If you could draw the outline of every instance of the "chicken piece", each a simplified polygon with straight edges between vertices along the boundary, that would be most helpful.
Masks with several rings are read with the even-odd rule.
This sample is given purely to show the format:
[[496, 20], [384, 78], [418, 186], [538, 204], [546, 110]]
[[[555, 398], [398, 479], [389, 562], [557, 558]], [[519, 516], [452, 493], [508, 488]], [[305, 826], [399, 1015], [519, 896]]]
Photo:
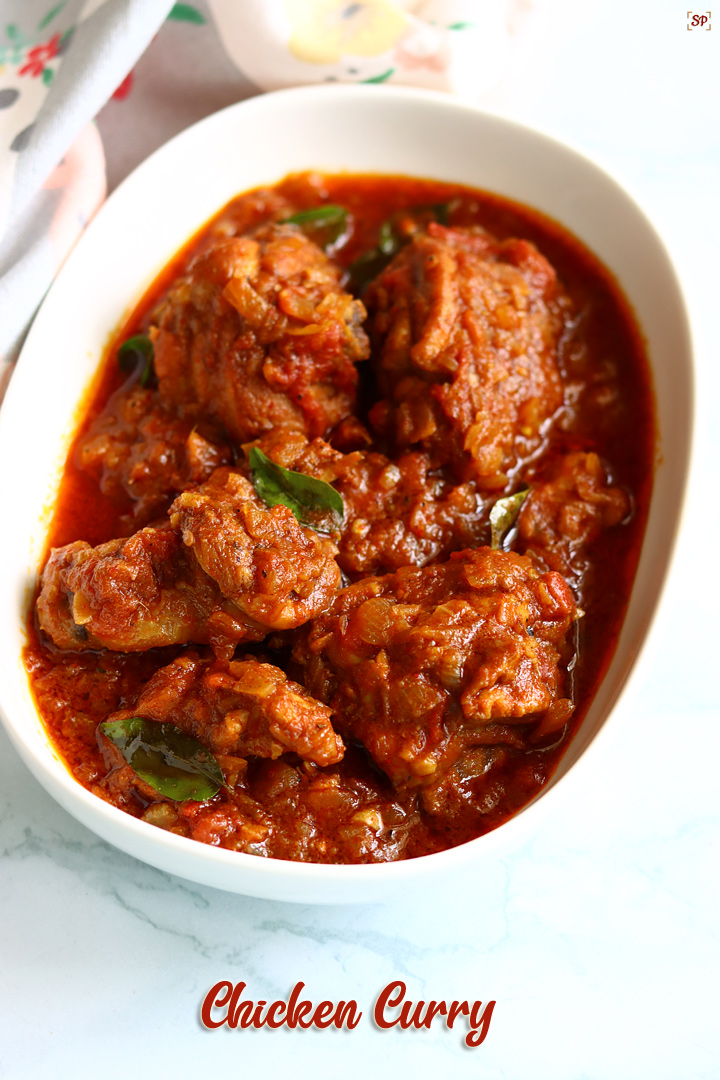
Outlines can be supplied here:
[[300, 524], [290, 509], [280, 505], [268, 509], [255, 493], [252, 483], [243, 475], [229, 469], [218, 469], [207, 483], [178, 497], [170, 509], [170, 521], [205, 572], [216, 581], [223, 596], [232, 601], [250, 618], [260, 625], [277, 630], [297, 627], [328, 607], [341, 584], [341, 574], [335, 558], [337, 549], [331, 540]]
[[553, 756], [534, 752], [519, 732], [515, 746], [508, 740], [502, 745], [472, 747], [463, 753], [449, 770], [423, 787], [420, 792], [420, 803], [425, 814], [435, 827], [453, 830], [458, 835], [475, 836], [500, 824], [530, 802], [539, 792], [552, 773], [554, 763]]
[[157, 646], [208, 640], [204, 624], [211, 612], [223, 603], [217, 587], [194, 562], [186, 558], [181, 540], [172, 530], [145, 528], [129, 538], [112, 540], [94, 548], [82, 540], [53, 550], [44, 571], [37, 609], [40, 627], [59, 648], [75, 650], [105, 648], [123, 652], [143, 651]]
[[294, 214], [298, 208], [277, 190], [270, 188], [261, 188], [240, 195], [230, 201], [212, 223], [202, 239], [208, 238], [208, 246], [220, 240], [243, 235], [258, 227], [271, 221], [278, 221]]
[[432, 466], [452, 465], [461, 479], [473, 477], [484, 491], [504, 489], [509, 469], [539, 446], [543, 426], [563, 402], [563, 389], [556, 356], [566, 302], [551, 266], [532, 244], [523, 240], [496, 241], [482, 230], [450, 228], [430, 223], [426, 233], [418, 234], [374, 281], [366, 293], [373, 338], [380, 352], [379, 383], [386, 400], [378, 402], [370, 413], [373, 424], [400, 449], [415, 447], [428, 451]]
[[214, 469], [231, 462], [230, 449], [218, 441], [212, 441], [195, 430], [192, 420], [175, 417], [163, 407], [154, 391], [135, 385], [115, 394], [78, 443], [75, 459], [79, 467], [97, 478], [101, 492], [111, 498], [123, 493], [133, 501], [132, 520], [136, 528], [166, 513], [170, 502], [177, 494], [208, 479]]
[[329, 612], [317, 618], [296, 646], [296, 659], [305, 666], [305, 682], [312, 694], [331, 705], [342, 737], [359, 740], [398, 788], [435, 783], [469, 747], [518, 741], [511, 725], [533, 725], [533, 735], [562, 729], [572, 712], [573, 703], [564, 696], [561, 661], [566, 634], [577, 610], [570, 590], [558, 573], [540, 574], [527, 557], [481, 547], [477, 551], [454, 554], [447, 563], [421, 569], [405, 568], [385, 577], [368, 578], [342, 591]]
[[285, 752], [291, 752], [322, 767], [342, 760], [344, 746], [331, 725], [331, 709], [314, 699], [303, 687], [289, 680], [278, 667], [249, 658], [241, 661], [204, 661], [190, 651], [157, 672], [146, 685], [135, 704], [108, 717], [113, 721], [138, 716], [161, 722], [170, 722], [197, 739], [217, 755], [250, 756], [275, 759]]
[[230, 656], [239, 642], [262, 640], [270, 630], [293, 629], [326, 608], [335, 596], [341, 577], [332, 542], [301, 526], [287, 507], [265, 508], [248, 480], [223, 468], [203, 487], [180, 496], [171, 509], [172, 528], [146, 528], [129, 538], [111, 541], [94, 548], [81, 541], [53, 550], [45, 569], [37, 607], [40, 626], [60, 648], [80, 649], [104, 647], [125, 652], [142, 651], [157, 646], [192, 642], [211, 644], [218, 655]]
[[343, 497], [345, 513], [339, 544], [338, 563], [345, 573], [354, 578], [370, 574], [394, 571], [405, 565], [422, 566], [449, 556], [450, 552], [475, 545], [487, 535], [487, 506], [473, 481], [458, 485], [430, 469], [428, 454], [417, 452], [404, 454], [394, 462], [382, 454], [363, 450], [342, 454], [320, 438], [309, 442], [301, 433], [277, 429], [256, 443], [273, 461], [283, 466], [331, 483]]
[[158, 312], [157, 325], [151, 329], [160, 396], [187, 416], [209, 415], [222, 423], [231, 439], [250, 440], [280, 424], [320, 437], [352, 411], [357, 380], [356, 362], [369, 356], [368, 342], [361, 325], [366, 313], [363, 305], [340, 287], [341, 271], [296, 226], [271, 224], [259, 227], [253, 235], [219, 242], [195, 259], [187, 275], [176, 283]]
[[520, 547], [544, 567], [558, 571], [570, 580], [579, 579], [586, 569], [584, 555], [603, 530], [620, 524], [631, 513], [631, 501], [626, 491], [617, 486], [610, 486], [604, 466], [597, 454], [577, 451], [566, 455], [556, 462], [546, 482], [534, 485], [518, 517], [518, 540]]

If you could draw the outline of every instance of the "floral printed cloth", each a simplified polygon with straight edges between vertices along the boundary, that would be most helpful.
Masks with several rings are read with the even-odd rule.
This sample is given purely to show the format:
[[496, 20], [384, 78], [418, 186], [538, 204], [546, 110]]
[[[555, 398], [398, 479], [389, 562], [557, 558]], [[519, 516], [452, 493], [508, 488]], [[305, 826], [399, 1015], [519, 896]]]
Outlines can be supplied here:
[[529, 0], [211, 0], [177, 3], [165, 0], [0, 0], [0, 397], [20, 345], [37, 306], [74, 242], [105, 196], [107, 185], [114, 186], [145, 156], [183, 128], [219, 108], [261, 91], [314, 82], [352, 81], [369, 83], [400, 82], [477, 97], [491, 87], [504, 69], [510, 38], [508, 22]]

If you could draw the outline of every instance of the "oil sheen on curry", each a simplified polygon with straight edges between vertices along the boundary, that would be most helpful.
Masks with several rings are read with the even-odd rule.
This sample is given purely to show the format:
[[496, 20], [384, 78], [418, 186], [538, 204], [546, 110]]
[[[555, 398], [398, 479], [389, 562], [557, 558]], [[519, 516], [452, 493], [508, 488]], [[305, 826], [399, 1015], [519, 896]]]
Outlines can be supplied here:
[[258, 856], [326, 863], [369, 863], [410, 858], [455, 846], [495, 828], [532, 800], [554, 772], [611, 659], [630, 593], [647, 514], [654, 457], [653, 396], [641, 338], [612, 276], [560, 226], [504, 199], [453, 185], [396, 177], [303, 175], [236, 197], [172, 261], [113, 339], [90, 396], [67, 462], [29, 630], [26, 664], [40, 714], [73, 776], [96, 796], [152, 825], [201, 842]]

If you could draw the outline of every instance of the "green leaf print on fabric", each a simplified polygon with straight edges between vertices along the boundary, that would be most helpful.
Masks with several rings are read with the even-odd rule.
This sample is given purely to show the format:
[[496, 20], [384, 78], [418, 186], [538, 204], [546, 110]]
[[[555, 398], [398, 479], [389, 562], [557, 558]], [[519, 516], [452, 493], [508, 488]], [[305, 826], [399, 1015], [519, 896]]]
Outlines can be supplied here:
[[52, 8], [46, 14], [40, 21], [36, 29], [40, 30], [44, 29], [60, 12], [65, 6], [66, 0], [61, 0], [63, 1], [57, 4]]
[[391, 68], [386, 71], [376, 76], [361, 80], [359, 81], [366, 84], [378, 84], [383, 83], [389, 79], [395, 72], [395, 68]]
[[206, 20], [203, 14], [196, 8], [190, 4], [182, 3], [175, 3], [167, 17], [170, 20], [188, 22], [195, 25], [204, 25]]

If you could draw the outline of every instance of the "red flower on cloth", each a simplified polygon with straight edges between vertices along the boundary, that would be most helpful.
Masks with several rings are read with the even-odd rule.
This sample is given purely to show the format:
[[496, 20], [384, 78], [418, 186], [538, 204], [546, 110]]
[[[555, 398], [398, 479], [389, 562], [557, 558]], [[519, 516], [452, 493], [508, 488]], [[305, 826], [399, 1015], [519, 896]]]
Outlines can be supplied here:
[[48, 42], [34, 47], [28, 52], [26, 62], [19, 70], [18, 74], [21, 76], [27, 74], [35, 77], [42, 76], [46, 63], [58, 55], [61, 35], [57, 32]]
[[128, 74], [112, 94], [112, 99], [123, 100], [129, 95], [132, 88], [134, 79], [133, 71], [130, 71]]

